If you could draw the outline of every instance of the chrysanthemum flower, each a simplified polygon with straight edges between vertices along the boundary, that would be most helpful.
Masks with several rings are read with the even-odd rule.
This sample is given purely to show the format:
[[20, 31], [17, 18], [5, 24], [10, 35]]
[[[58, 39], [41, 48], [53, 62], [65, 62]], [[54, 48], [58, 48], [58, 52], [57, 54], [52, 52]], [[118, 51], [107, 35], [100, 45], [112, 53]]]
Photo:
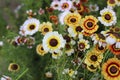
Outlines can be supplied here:
[[91, 37], [94, 42], [94, 44], [99, 44], [100, 48], [101, 46], [106, 47], [107, 45], [105, 38], [106, 37], [102, 34], [101, 33], [97, 34], [92, 34]]
[[57, 53], [55, 52], [52, 53], [52, 58], [55, 59], [59, 59], [62, 54], [62, 51], [58, 51]]
[[69, 14], [70, 13], [72, 12], [69, 11], [65, 11], [63, 12], [58, 15], [59, 19], [59, 22], [63, 25], [64, 24], [64, 20], [65, 16]]
[[89, 66], [93, 65], [95, 67], [99, 66], [99, 65], [101, 62], [103, 58], [103, 54], [98, 54], [100, 53], [93, 51], [91, 51], [87, 53], [86, 58], [84, 62]]
[[116, 37], [115, 34], [111, 34], [113, 33], [109, 34], [108, 38], [107, 36], [106, 38], [106, 42], [111, 45], [116, 43], [117, 39], [117, 35]]
[[36, 48], [36, 51], [39, 55], [43, 56], [47, 53], [43, 48], [42, 44], [38, 44]]
[[65, 54], [66, 52], [67, 56], [70, 56], [74, 53], [74, 49], [71, 47], [73, 46], [68, 43], [66, 43], [65, 46]]
[[93, 47], [93, 51], [100, 53], [100, 54], [105, 52], [108, 48], [108, 46], [102, 47], [104, 46], [99, 46], [99, 44], [95, 44], [94, 49]]
[[87, 69], [91, 72], [95, 72], [97, 69], [98, 68], [93, 66], [95, 65], [90, 65], [88, 66], [87, 64]]
[[116, 0], [107, 0], [107, 5], [110, 7], [115, 7], [116, 3]]
[[105, 79], [108, 80], [120, 80], [120, 60], [119, 60], [116, 58], [109, 58], [111, 59], [107, 59], [109, 60], [103, 64], [102, 67], [102, 72], [101, 72]]
[[30, 18], [28, 19], [24, 22], [23, 26], [21, 26], [20, 30], [20, 34], [24, 36], [28, 35], [32, 35], [36, 33], [38, 30], [40, 24], [39, 20], [38, 20], [34, 18]]
[[110, 51], [114, 54], [116, 55], [120, 55], [120, 48], [116, 48], [116, 44], [113, 44], [109, 46]]
[[70, 10], [72, 7], [73, 6], [72, 1], [68, 0], [61, 0], [60, 2], [60, 6], [59, 10], [62, 11]]
[[78, 50], [82, 51], [86, 51], [85, 50], [90, 48], [90, 46], [88, 40], [82, 39], [81, 38], [78, 42]]
[[82, 34], [82, 30], [81, 26], [77, 25], [78, 26], [70, 27], [69, 26], [68, 31], [71, 36], [75, 38], [76, 37], [82, 38], [83, 37]]
[[104, 8], [104, 9], [100, 11], [100, 13], [101, 17], [98, 17], [98, 19], [103, 25], [107, 26], [111, 26], [116, 24], [117, 20], [116, 14], [115, 13], [112, 9], [108, 8]]
[[98, 11], [99, 10], [99, 6], [96, 4], [92, 5], [94, 4], [91, 4], [89, 5], [90, 11]]
[[81, 26], [85, 32], [89, 33], [93, 33], [97, 31], [99, 27], [97, 24], [98, 21], [96, 17], [95, 19], [95, 17], [90, 15], [91, 16], [85, 16], [85, 18], [83, 18], [81, 22]]
[[51, 52], [56, 52], [56, 53], [62, 48], [64, 48], [66, 42], [63, 38], [61, 34], [60, 34], [56, 31], [52, 32], [48, 32], [44, 37], [42, 41], [43, 43], [43, 49], [48, 52], [48, 51]]
[[39, 31], [42, 32], [43, 36], [44, 35], [49, 32], [52, 32], [53, 28], [52, 27], [52, 23], [48, 22], [42, 22], [44, 23], [40, 24]]
[[53, 0], [55, 1], [51, 2], [51, 7], [56, 10], [58, 10], [60, 6], [60, 1], [56, 0]]
[[10, 63], [8, 69], [10, 71], [16, 72], [17, 71], [21, 68], [20, 67], [18, 64], [14, 63]]
[[25, 42], [26, 44], [26, 38], [25, 37], [17, 36], [16, 38], [15, 36], [15, 41], [17, 44], [18, 45], [22, 44], [22, 46]]
[[79, 23], [81, 19], [81, 17], [79, 13], [69, 13], [65, 16], [64, 20], [65, 24], [71, 27], [77, 26]]

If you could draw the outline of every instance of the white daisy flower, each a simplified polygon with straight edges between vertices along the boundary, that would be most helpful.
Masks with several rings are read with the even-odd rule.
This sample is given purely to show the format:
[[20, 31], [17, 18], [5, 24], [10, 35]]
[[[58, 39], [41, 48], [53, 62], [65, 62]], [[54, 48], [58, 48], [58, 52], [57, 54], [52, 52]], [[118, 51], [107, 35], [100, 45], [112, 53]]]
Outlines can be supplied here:
[[111, 26], [116, 24], [117, 20], [116, 14], [113, 10], [108, 8], [104, 8], [104, 9], [100, 11], [100, 15], [102, 16], [98, 17], [98, 19], [101, 23], [102, 24], [106, 26]]
[[46, 33], [42, 41], [44, 50], [48, 52], [52, 52], [50, 53], [55, 52], [57, 53], [61, 48], [64, 48], [66, 42], [63, 38], [61, 34], [60, 34], [56, 31], [52, 32], [50, 32]]
[[0, 41], [0, 46], [3, 46], [3, 41]]
[[3, 75], [2, 76], [0, 80], [12, 80], [9, 76]]
[[94, 4], [91, 4], [89, 5], [90, 11], [98, 11], [99, 10], [99, 6], [96, 4], [92, 5]]
[[38, 20], [34, 18], [29, 18], [29, 20], [28, 18], [20, 28], [20, 32], [18, 32], [22, 35], [26, 36], [27, 35], [31, 35], [35, 34], [38, 30], [40, 24], [39, 20]]
[[58, 10], [60, 6], [60, 1], [56, 0], [55, 0], [50, 4], [52, 5], [50, 5], [53, 9]]
[[71, 9], [73, 5], [72, 1], [68, 0], [61, 0], [60, 2], [60, 6], [59, 10], [62, 11], [70, 10]]
[[63, 26], [64, 22], [64, 20], [65, 16], [69, 13], [72, 13], [69, 11], [65, 11], [63, 12], [58, 15], [59, 19], [59, 21]]

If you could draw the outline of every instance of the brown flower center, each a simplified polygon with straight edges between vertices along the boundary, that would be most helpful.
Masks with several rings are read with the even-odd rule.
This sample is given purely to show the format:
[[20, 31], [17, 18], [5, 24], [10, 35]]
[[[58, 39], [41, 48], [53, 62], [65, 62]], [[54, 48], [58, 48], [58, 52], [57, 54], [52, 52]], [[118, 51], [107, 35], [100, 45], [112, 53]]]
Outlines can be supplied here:
[[98, 49], [100, 50], [104, 50], [104, 47], [102, 46], [99, 47], [98, 45]]
[[108, 14], [105, 14], [105, 18], [106, 20], [110, 20], [111, 18], [112, 17]]
[[88, 22], [87, 25], [88, 27], [92, 27], [93, 25], [93, 23], [92, 22]]
[[119, 69], [114, 66], [113, 65], [110, 69], [110, 72], [113, 74], [117, 73], [118, 70]]
[[80, 49], [84, 49], [85, 48], [85, 44], [83, 43], [79, 43], [79, 47]]
[[58, 7], [58, 4], [53, 5], [56, 7]]
[[79, 26], [77, 26], [76, 29], [77, 32], [81, 32], [82, 30], [83, 29]]
[[75, 20], [77, 19], [73, 18], [69, 20], [74, 23], [77, 21]]
[[101, 39], [105, 40], [105, 38], [103, 34], [98, 34], [98, 37]]
[[64, 3], [62, 6], [63, 10], [64, 9], [69, 7], [69, 4], [68, 3]]
[[109, 0], [109, 3], [114, 4], [115, 2], [115, 0]]
[[17, 70], [18, 69], [18, 65], [17, 64], [13, 64], [11, 67], [12, 70]]
[[65, 35], [64, 38], [66, 41], [66, 42], [70, 42], [71, 40], [71, 38], [67, 35]]
[[35, 25], [30, 25], [29, 28], [31, 30], [33, 30], [35, 27]]
[[57, 46], [58, 42], [56, 39], [51, 39], [50, 41], [50, 45], [53, 47]]
[[93, 55], [89, 58], [93, 61], [97, 61], [97, 56], [95, 55]]
[[45, 27], [44, 32], [49, 32], [49, 30], [50, 29], [46, 28]]

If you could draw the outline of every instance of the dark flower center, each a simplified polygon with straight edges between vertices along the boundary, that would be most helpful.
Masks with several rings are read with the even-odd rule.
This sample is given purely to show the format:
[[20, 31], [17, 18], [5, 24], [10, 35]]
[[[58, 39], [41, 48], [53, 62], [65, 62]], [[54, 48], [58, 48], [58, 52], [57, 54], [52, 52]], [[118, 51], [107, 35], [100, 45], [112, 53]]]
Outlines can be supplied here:
[[115, 3], [115, 0], [109, 0], [110, 3], [113, 4]]
[[46, 28], [45, 27], [44, 32], [49, 32], [49, 30], [50, 29]]
[[105, 38], [103, 34], [98, 34], [98, 37], [101, 39], [105, 40]]
[[55, 47], [58, 43], [59, 42], [55, 39], [51, 39], [50, 41], [50, 45], [53, 47]]
[[99, 47], [98, 45], [98, 49], [100, 50], [104, 50], [104, 47], [102, 46]]
[[44, 50], [42, 46], [41, 49], [42, 50]]
[[81, 32], [82, 30], [83, 29], [79, 26], [77, 26], [76, 29], [76, 31]]
[[80, 49], [84, 49], [85, 48], [85, 44], [84, 43], [80, 43], [79, 46]]
[[55, 7], [58, 7], [58, 4], [55, 4]]
[[70, 19], [70, 21], [74, 23], [75, 21], [76, 23], [76, 19], [74, 18]]
[[97, 69], [92, 65], [88, 67], [91, 69]]
[[87, 25], [88, 27], [92, 27], [93, 25], [93, 23], [92, 22], [88, 22]]
[[64, 38], [66, 41], [66, 42], [70, 42], [71, 40], [71, 38], [67, 35], [65, 35]]
[[17, 70], [18, 69], [18, 65], [17, 64], [13, 64], [11, 67], [12, 70]]
[[72, 47], [68, 44], [66, 44], [65, 47], [66, 49], [70, 49]]
[[110, 20], [111, 18], [112, 17], [108, 14], [105, 14], [105, 18], [106, 20]]
[[118, 70], [119, 69], [114, 66], [113, 65], [110, 69], [110, 72], [113, 74], [117, 73]]
[[33, 30], [35, 27], [35, 25], [31, 25], [29, 26], [30, 30]]
[[95, 55], [93, 55], [89, 58], [93, 61], [97, 61], [97, 56]]
[[62, 7], [63, 8], [68, 8], [69, 4], [68, 6], [68, 3], [64, 3]]

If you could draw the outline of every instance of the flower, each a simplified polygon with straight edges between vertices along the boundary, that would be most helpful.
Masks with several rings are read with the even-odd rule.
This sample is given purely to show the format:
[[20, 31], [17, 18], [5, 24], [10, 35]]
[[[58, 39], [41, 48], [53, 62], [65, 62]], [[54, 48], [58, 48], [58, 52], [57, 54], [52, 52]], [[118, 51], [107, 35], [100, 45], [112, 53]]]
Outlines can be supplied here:
[[100, 11], [100, 13], [101, 17], [98, 17], [98, 19], [101, 23], [102, 24], [105, 26], [111, 26], [116, 24], [117, 20], [116, 14], [112, 9], [108, 8], [104, 8], [104, 9]]
[[20, 34], [24, 36], [28, 35], [32, 35], [36, 33], [38, 30], [40, 24], [39, 20], [38, 20], [35, 18], [31, 18], [27, 19], [21, 27], [20, 30]]
[[56, 31], [52, 32], [48, 32], [44, 37], [42, 41], [43, 43], [42, 42], [43, 48], [44, 50], [48, 52], [48, 51], [51, 52], [56, 52], [56, 53], [62, 48], [64, 48], [66, 42], [63, 38], [61, 34], [60, 34]]
[[46, 72], [45, 74], [46, 78], [52, 78], [53, 76], [54, 75], [50, 72]]
[[85, 50], [90, 48], [90, 46], [88, 40], [82, 39], [81, 38], [78, 42], [78, 50], [82, 51], [86, 51]]
[[98, 68], [93, 66], [95, 65], [87, 65], [87, 69], [91, 72], [95, 72], [97, 69]]
[[120, 74], [119, 76], [120, 72], [120, 60], [119, 60], [116, 58], [111, 58], [106, 61], [108, 62], [105, 62], [102, 66], [102, 72], [101, 72], [105, 79], [108, 80], [119, 80], [120, 78]]
[[115, 7], [116, 3], [116, 0], [107, 0], [107, 5], [110, 7]]
[[99, 66], [99, 65], [101, 62], [103, 58], [103, 54], [100, 54], [94, 51], [89, 51], [86, 55], [85, 61], [84, 62], [89, 66], [93, 65], [95, 67]]
[[66, 52], [67, 56], [71, 56], [74, 52], [74, 49], [73, 49], [71, 44], [67, 43], [65, 45], [65, 54]]
[[69, 15], [67, 14], [72, 12], [69, 11], [65, 11], [63, 12], [58, 15], [59, 19], [59, 21], [61, 24], [62, 26], [64, 23], [64, 19], [66, 15]]
[[38, 14], [41, 15], [45, 13], [44, 9], [41, 8], [38, 10]]
[[58, 17], [56, 15], [52, 15], [49, 17], [52, 22], [57, 25], [58, 23]]
[[60, 6], [60, 1], [54, 0], [56, 1], [51, 2], [51, 5], [50, 5], [53, 9], [58, 10], [59, 10]]
[[96, 4], [92, 5], [94, 4], [91, 4], [89, 5], [90, 11], [98, 11], [99, 10], [99, 6]]
[[82, 30], [81, 26], [77, 25], [78, 26], [70, 27], [68, 29], [69, 35], [75, 38], [75, 37], [82, 38], [83, 38], [82, 34]]
[[95, 44], [99, 44], [99, 47], [102, 47], [100, 46], [106, 47], [107, 45], [105, 38], [105, 36], [103, 34], [99, 33], [97, 34], [92, 34], [91, 37], [94, 42], [94, 46]]
[[94, 49], [93, 47], [93, 51], [100, 53], [100, 54], [105, 52], [108, 48], [108, 46], [102, 47], [104, 46], [99, 46], [99, 44], [95, 44]]
[[3, 41], [0, 41], [0, 46], [3, 46]]
[[0, 80], [12, 80], [9, 76], [3, 75], [2, 76]]
[[120, 0], [116, 0], [117, 7], [118, 6], [120, 6]]
[[116, 48], [116, 45], [115, 47], [116, 44], [113, 44], [109, 46], [110, 51], [114, 54], [116, 55], [120, 55], [120, 48]]
[[59, 10], [62, 11], [70, 10], [71, 9], [73, 5], [72, 6], [72, 1], [68, 0], [61, 0], [60, 2], [60, 6]]
[[47, 53], [43, 48], [42, 44], [38, 44], [36, 48], [36, 51], [39, 55], [43, 56]]
[[52, 32], [53, 28], [52, 27], [52, 23], [48, 22], [42, 22], [44, 23], [40, 24], [39, 31], [42, 32], [43, 36], [44, 35], [49, 32]]
[[57, 53], [55, 52], [52, 53], [52, 58], [55, 59], [59, 59], [62, 54], [62, 51], [58, 51]]
[[79, 13], [69, 13], [65, 16], [64, 20], [65, 24], [71, 27], [77, 26], [79, 24], [81, 17]]
[[17, 71], [21, 68], [20, 67], [18, 64], [14, 63], [10, 63], [8, 69], [10, 71], [16, 72]]
[[99, 26], [97, 24], [98, 21], [97, 18], [93, 17], [95, 16], [89, 15], [91, 16], [85, 16], [85, 18], [83, 18], [81, 22], [81, 26], [85, 32], [90, 33], [90, 34], [93, 33], [98, 30]]

